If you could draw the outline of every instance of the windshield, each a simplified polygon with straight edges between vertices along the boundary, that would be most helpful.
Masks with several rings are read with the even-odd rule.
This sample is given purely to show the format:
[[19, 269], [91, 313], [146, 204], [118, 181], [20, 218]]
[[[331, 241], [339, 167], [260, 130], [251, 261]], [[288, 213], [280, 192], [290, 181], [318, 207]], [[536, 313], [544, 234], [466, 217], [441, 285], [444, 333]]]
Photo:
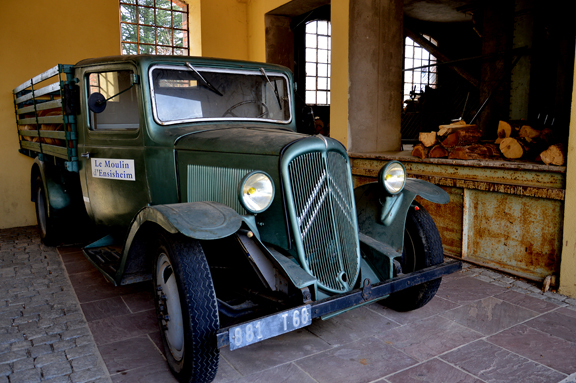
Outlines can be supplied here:
[[150, 76], [154, 115], [157, 122], [163, 125], [202, 120], [251, 120], [289, 123], [291, 118], [288, 82], [285, 76], [276, 72], [268, 72], [263, 69], [257, 72], [210, 69], [188, 65], [187, 67], [161, 66], [156, 66], [151, 69]]

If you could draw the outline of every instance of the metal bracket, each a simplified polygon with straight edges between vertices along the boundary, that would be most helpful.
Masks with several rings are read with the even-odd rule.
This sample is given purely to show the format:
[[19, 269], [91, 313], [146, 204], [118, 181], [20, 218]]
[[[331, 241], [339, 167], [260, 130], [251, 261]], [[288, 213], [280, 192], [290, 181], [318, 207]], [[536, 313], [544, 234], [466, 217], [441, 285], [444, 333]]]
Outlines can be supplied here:
[[372, 295], [372, 289], [371, 282], [369, 278], [365, 278], [367, 279], [364, 279], [362, 289], [362, 298], [366, 301], [370, 300]]
[[311, 302], [311, 295], [310, 291], [308, 287], [306, 287], [301, 289], [303, 299], [303, 303], [307, 304]]

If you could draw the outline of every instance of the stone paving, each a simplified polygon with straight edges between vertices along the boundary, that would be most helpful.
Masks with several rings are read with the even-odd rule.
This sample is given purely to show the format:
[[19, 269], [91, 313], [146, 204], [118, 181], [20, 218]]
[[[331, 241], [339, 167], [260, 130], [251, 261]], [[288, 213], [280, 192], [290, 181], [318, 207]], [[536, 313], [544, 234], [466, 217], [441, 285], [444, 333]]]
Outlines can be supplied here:
[[109, 374], [104, 365], [59, 255], [55, 248], [43, 246], [40, 242], [36, 226], [35, 227], [0, 230], [0, 383], [25, 383], [44, 382], [57, 383], [110, 382]]
[[[576, 300], [551, 292], [544, 293], [533, 283], [465, 263], [463, 271], [445, 277], [435, 298], [423, 308], [407, 313], [397, 313], [378, 304], [369, 305], [324, 321], [315, 321], [310, 327], [234, 351], [222, 348], [217, 383], [275, 382], [317, 383], [494, 382], [551, 382], [576, 383]], [[40, 245], [34, 228], [0, 230], [0, 290], [3, 297], [0, 301], [0, 383], [49, 381], [54, 382], [175, 383], [166, 363], [155, 317], [150, 283], [113, 287], [86, 260], [78, 248], [62, 247], [57, 250]]]

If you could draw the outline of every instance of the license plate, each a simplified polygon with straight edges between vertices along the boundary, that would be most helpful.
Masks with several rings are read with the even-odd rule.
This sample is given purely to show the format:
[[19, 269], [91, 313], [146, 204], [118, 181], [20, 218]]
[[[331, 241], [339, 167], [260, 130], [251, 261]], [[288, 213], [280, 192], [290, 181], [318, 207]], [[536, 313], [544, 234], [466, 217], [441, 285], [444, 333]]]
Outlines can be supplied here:
[[230, 349], [233, 350], [270, 338], [302, 328], [311, 324], [312, 320], [311, 315], [311, 305], [305, 305], [262, 318], [261, 319], [249, 322], [230, 328], [229, 333]]

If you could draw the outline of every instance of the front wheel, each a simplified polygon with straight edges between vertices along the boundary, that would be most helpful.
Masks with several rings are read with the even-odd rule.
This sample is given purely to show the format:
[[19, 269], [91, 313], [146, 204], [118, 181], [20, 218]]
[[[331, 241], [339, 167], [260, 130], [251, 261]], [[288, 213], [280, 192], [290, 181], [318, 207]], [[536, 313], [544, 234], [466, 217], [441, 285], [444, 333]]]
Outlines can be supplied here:
[[[401, 261], [402, 273], [408, 273], [439, 264], [443, 263], [444, 259], [442, 243], [438, 230], [430, 214], [419, 204], [415, 202], [409, 210], [406, 220], [404, 243], [404, 248]], [[434, 280], [409, 288], [393, 294], [387, 299], [381, 302], [385, 305], [395, 310], [404, 312], [416, 309], [424, 306], [434, 297], [441, 283], [441, 277]]]
[[180, 382], [211, 382], [215, 377], [218, 367], [219, 354], [216, 339], [216, 334], [219, 328], [217, 302], [209, 267], [200, 243], [178, 235], [171, 236], [162, 234], [156, 250], [156, 258], [154, 274], [155, 303], [167, 361], [173, 373]]

